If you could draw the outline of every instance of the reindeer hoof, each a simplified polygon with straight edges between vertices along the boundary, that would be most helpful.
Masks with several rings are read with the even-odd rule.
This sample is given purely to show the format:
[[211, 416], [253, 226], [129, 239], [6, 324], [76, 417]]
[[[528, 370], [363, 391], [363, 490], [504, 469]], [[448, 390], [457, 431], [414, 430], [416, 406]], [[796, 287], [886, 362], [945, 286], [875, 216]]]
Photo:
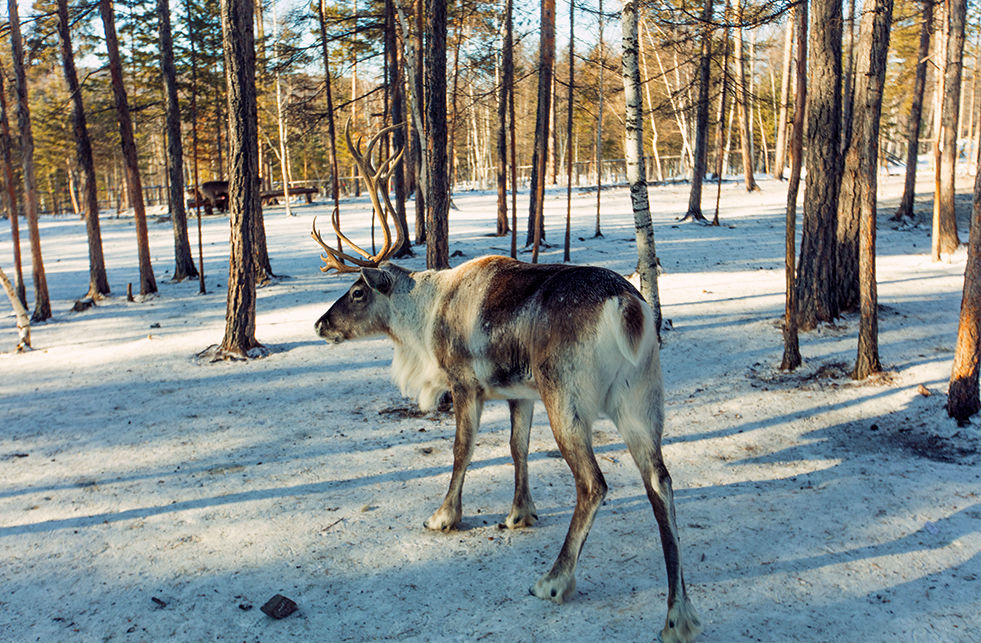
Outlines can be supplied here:
[[509, 529], [515, 529], [527, 527], [532, 527], [538, 519], [537, 513], [533, 509], [529, 511], [527, 510], [520, 511], [513, 509], [507, 517], [503, 526]]
[[538, 580], [530, 590], [531, 594], [539, 598], [552, 601], [558, 604], [561, 604], [575, 593], [576, 584], [575, 577], [571, 575], [563, 577], [551, 578], [547, 575]]
[[445, 507], [440, 507], [431, 517], [424, 522], [425, 528], [434, 531], [440, 531], [445, 532], [453, 530], [455, 526], [459, 523], [462, 517], [462, 512], [449, 510]]
[[702, 624], [686, 595], [674, 603], [669, 609], [664, 629], [661, 633], [661, 643], [690, 643], [702, 630]]

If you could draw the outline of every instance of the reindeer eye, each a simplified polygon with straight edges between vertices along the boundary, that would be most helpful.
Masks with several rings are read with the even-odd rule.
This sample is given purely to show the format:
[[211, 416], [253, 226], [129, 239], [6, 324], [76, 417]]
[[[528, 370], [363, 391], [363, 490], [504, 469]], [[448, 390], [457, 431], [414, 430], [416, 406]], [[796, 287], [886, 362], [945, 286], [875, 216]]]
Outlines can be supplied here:
[[356, 300], [360, 300], [364, 298], [364, 290], [361, 288], [356, 288], [351, 291], [351, 295], [352, 299]]

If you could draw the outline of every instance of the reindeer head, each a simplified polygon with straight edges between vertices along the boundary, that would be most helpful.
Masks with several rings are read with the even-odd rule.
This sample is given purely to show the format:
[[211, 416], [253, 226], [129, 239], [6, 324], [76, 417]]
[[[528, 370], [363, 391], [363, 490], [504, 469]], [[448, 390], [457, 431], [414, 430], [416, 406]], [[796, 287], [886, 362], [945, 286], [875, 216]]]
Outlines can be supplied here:
[[388, 331], [392, 305], [391, 298], [397, 284], [407, 271], [395, 265], [386, 263], [380, 268], [362, 268], [360, 278], [330, 308], [315, 324], [317, 335], [332, 343], [384, 334]]

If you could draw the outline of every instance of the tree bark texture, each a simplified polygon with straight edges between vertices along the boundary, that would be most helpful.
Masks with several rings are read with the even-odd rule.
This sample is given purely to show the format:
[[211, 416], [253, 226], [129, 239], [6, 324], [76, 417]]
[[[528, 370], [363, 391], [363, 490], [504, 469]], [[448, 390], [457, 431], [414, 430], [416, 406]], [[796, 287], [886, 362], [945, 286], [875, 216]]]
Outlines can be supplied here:
[[4, 79], [4, 72], [0, 69], [0, 155], [2, 159], [5, 186], [4, 199], [10, 216], [11, 238], [15, 271], [15, 290], [22, 305], [27, 308], [26, 290], [23, 275], [19, 227], [19, 211], [16, 193], [16, 182], [13, 170], [13, 162], [11, 157], [12, 141], [9, 125], [8, 109]]
[[536, 122], [531, 175], [530, 202], [526, 245], [534, 244], [532, 262], [536, 262], [540, 243], [544, 240], [543, 209], [545, 176], [549, 133], [549, 121], [552, 78], [554, 70], [555, 44], [555, 0], [542, 0], [540, 16], [541, 30], [539, 48]]
[[933, 0], [922, 0], [922, 17], [912, 100], [908, 124], [906, 164], [904, 189], [900, 204], [893, 218], [895, 220], [914, 219], [915, 186], [924, 92], [927, 74], [933, 18]]
[[[327, 17], [326, 0], [319, 0], [319, 25], [321, 41], [321, 51], [324, 68], [325, 84], [326, 118], [329, 160], [331, 171], [331, 196], [335, 209], [339, 211], [339, 197], [340, 193], [339, 180], [339, 167], [337, 154], [335, 116], [333, 97], [333, 80], [330, 65], [327, 30]], [[342, 242], [338, 234], [336, 241], [338, 250], [342, 252]]]
[[[875, 262], [879, 128], [893, 8], [893, 0], [865, 0], [860, 28], [859, 46], [856, 55], [852, 134], [846, 158], [842, 187], [842, 208], [851, 206], [859, 221], [857, 285], [861, 312], [856, 366], [852, 374], [855, 379], [863, 379], [881, 370], [878, 348], [877, 292]], [[843, 220], [839, 212], [839, 226]], [[845, 273], [839, 273], [840, 281]]]
[[29, 227], [32, 258], [32, 272], [35, 294], [35, 306], [31, 320], [35, 322], [45, 321], [51, 317], [51, 308], [42, 256], [38, 220], [38, 207], [34, 155], [34, 139], [31, 125], [26, 74], [24, 67], [25, 58], [20, 29], [18, 10], [16, 0], [8, 0], [8, 11], [10, 26], [11, 48], [15, 78], [15, 92], [17, 100], [17, 115], [21, 141], [21, 161], [23, 178], [24, 202]]
[[140, 295], [156, 294], [157, 288], [151, 263], [146, 216], [133, 129], [126, 92], [123, 82], [122, 71], [112, 5], [110, 0], [98, 0], [106, 38], [105, 41], [109, 59], [109, 67], [120, 133], [128, 193], [133, 207], [138, 249], [140, 280]]
[[960, 243], [958, 234], [955, 207], [955, 187], [958, 133], [957, 129], [961, 86], [962, 64], [964, 44], [967, 0], [951, 0], [948, 13], [949, 33], [944, 83], [944, 93], [941, 120], [941, 152], [939, 206], [939, 251], [942, 256], [949, 256], [956, 250]]
[[640, 278], [640, 291], [651, 307], [655, 316], [654, 322], [659, 338], [662, 318], [657, 280], [657, 261], [653, 228], [650, 210], [643, 149], [643, 117], [640, 74], [638, 55], [639, 42], [638, 33], [639, 29], [638, 0], [625, 0], [621, 17], [622, 35], [622, 72], [626, 110], [625, 119], [625, 145], [627, 176], [635, 222], [635, 233], [638, 256], [637, 272]]
[[815, 328], [819, 322], [830, 322], [839, 315], [834, 287], [836, 281], [835, 266], [836, 217], [840, 176], [841, 62], [841, 30], [842, 24], [841, 3], [834, 0], [813, 0], [811, 7], [809, 43], [808, 85], [805, 138], [807, 149], [805, 160], [806, 176], [805, 195], [797, 286], [799, 322], [800, 329], [806, 331]]
[[566, 222], [563, 255], [563, 261], [567, 263], [571, 261], [571, 221], [572, 199], [573, 149], [574, 93], [575, 89], [575, 7], [574, 2], [570, 2], [569, 14], [570, 18], [569, 29], [569, 59], [567, 97], [566, 142], [566, 176], [567, 180], [566, 209]]
[[706, 0], [703, 8], [701, 25], [698, 90], [698, 101], [696, 107], [696, 119], [694, 161], [688, 208], [685, 218], [691, 218], [697, 221], [706, 221], [701, 209], [702, 189], [703, 181], [707, 170], [709, 113], [709, 94], [712, 51], [711, 44], [713, 32], [711, 23], [714, 9], [714, 0]]
[[962, 424], [981, 409], [979, 397], [979, 358], [981, 354], [981, 172], [977, 172], [975, 181], [967, 261], [960, 312], [957, 341], [948, 391], [948, 397], [946, 406], [948, 414]]
[[221, 0], [221, 14], [228, 101], [229, 128], [233, 135], [229, 141], [230, 166], [229, 205], [231, 235], [225, 334], [216, 356], [222, 358], [245, 359], [260, 354], [263, 349], [255, 337], [256, 305], [256, 275], [254, 249], [255, 219], [260, 212], [258, 173], [258, 132], [255, 87], [255, 55], [253, 31], [253, 0]]
[[[400, 49], [398, 46], [397, 29], [393, 0], [386, 0], [385, 7], [386, 24], [385, 35], [388, 57], [390, 96], [389, 112], [392, 124], [404, 124], [392, 132], [392, 145], [397, 150], [404, 150], [406, 145], [405, 108], [404, 104]], [[395, 251], [394, 257], [402, 258], [414, 255], [411, 247], [405, 206], [406, 196], [406, 181], [402, 166], [406, 163], [405, 154], [399, 162], [399, 166], [394, 172], [392, 178], [395, 195], [395, 223], [400, 231], [401, 244]]]
[[187, 229], [187, 221], [184, 200], [183, 155], [180, 109], [177, 93], [177, 86], [171, 29], [169, 0], [157, 0], [157, 8], [160, 43], [160, 63], [165, 95], [169, 191], [171, 206], [171, 220], [174, 233], [175, 255], [175, 266], [172, 280], [177, 281], [197, 277], [198, 272], [194, 265]]
[[447, 7], [446, 0], [425, 0], [426, 41], [425, 45], [426, 135], [427, 177], [428, 188], [425, 200], [426, 209], [427, 269], [442, 269], [449, 268], [448, 236], [449, 188], [447, 158], [446, 63]]
[[796, 78], [794, 113], [790, 144], [790, 155], [791, 165], [788, 186], [785, 237], [785, 280], [786, 286], [785, 319], [783, 332], [784, 346], [781, 370], [793, 370], [800, 366], [802, 361], [799, 349], [799, 343], [795, 265], [795, 254], [796, 214], [802, 163], [807, 87], [807, 3], [802, 2], [795, 7], [793, 25], [787, 27], [796, 32], [798, 47], [795, 58]]

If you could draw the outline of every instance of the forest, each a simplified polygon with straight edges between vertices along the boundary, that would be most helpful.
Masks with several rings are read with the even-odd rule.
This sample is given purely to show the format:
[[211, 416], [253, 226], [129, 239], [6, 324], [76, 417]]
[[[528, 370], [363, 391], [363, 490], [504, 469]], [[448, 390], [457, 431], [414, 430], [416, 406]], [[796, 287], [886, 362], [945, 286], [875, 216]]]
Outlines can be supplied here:
[[[981, 409], [981, 171], [981, 7], [966, 0], [726, 1], [450, 2], [443, 0], [8, 0], [0, 11], [0, 277], [10, 303], [0, 333], [0, 400], [0, 550], [6, 561], [0, 627], [15, 638], [469, 639], [651, 638], [666, 597], [658, 539], [627, 448], [607, 419], [595, 424], [593, 447], [611, 489], [585, 552], [573, 605], [558, 606], [526, 596], [568, 523], [576, 490], [539, 407], [528, 458], [540, 521], [531, 529], [505, 529], [511, 467], [507, 409], [488, 404], [468, 479], [466, 510], [456, 531], [434, 535], [419, 526], [446, 485], [454, 435], [453, 412], [417, 410], [387, 379], [392, 346], [383, 339], [325, 347], [312, 325], [364, 268], [392, 259], [413, 270], [443, 270], [484, 254], [607, 267], [629, 278], [657, 316], [667, 412], [664, 453], [673, 475], [690, 594], [710, 640], [975, 640], [981, 633], [975, 598], [981, 567], [977, 414]], [[299, 615], [276, 623], [252, 610], [274, 593], [297, 599]]]

